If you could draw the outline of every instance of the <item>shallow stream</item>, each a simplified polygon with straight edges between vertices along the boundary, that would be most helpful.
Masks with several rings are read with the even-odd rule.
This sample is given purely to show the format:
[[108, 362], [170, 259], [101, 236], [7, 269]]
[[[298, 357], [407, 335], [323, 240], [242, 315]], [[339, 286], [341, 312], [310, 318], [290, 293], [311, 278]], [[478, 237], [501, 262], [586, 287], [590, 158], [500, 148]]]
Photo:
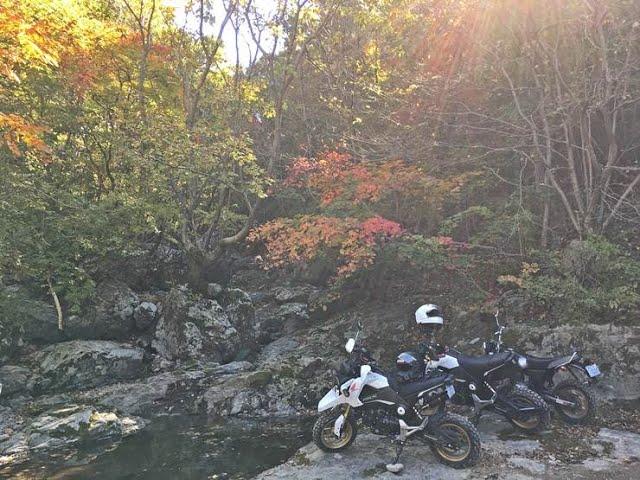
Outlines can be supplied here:
[[137, 434], [125, 439], [115, 447], [96, 444], [84, 445], [75, 452], [53, 456], [36, 457], [10, 471], [0, 472], [0, 478], [31, 479], [147, 479], [159, 480], [244, 479], [285, 461], [299, 448], [310, 440], [310, 423], [299, 419], [283, 420], [227, 420], [216, 422], [207, 422], [206, 417], [182, 415], [155, 417], [147, 427]]

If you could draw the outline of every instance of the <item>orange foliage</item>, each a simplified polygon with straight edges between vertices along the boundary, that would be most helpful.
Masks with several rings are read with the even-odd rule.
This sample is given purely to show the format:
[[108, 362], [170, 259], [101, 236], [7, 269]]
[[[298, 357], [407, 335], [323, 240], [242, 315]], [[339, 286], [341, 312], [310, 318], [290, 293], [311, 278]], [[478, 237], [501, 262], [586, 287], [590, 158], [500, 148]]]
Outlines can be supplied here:
[[389, 239], [403, 234], [401, 226], [395, 222], [377, 216], [361, 221], [354, 218], [342, 218], [322, 216], [303, 216], [297, 219], [277, 219], [262, 225], [251, 232], [248, 240], [253, 243], [262, 242], [266, 250], [266, 266], [270, 268], [278, 268], [289, 264], [302, 263], [314, 260], [321, 253], [338, 255], [337, 277], [348, 277], [355, 272], [372, 264], [376, 256], [376, 248]]
[[357, 161], [348, 154], [335, 152], [325, 152], [316, 158], [298, 157], [289, 167], [284, 182], [285, 186], [309, 189], [319, 194], [321, 205], [325, 207], [337, 202], [343, 202], [355, 205], [366, 203], [375, 203], [397, 192], [405, 196], [425, 196], [428, 188], [432, 197], [433, 191], [443, 185], [447, 191], [456, 186], [451, 184], [442, 185], [440, 181], [427, 175], [417, 167], [400, 160], [393, 160], [380, 163]]
[[6, 145], [15, 156], [21, 156], [21, 152], [18, 145], [22, 143], [28, 147], [44, 152], [49, 152], [49, 148], [42, 140], [41, 135], [46, 129], [28, 122], [23, 117], [13, 114], [5, 114], [0, 112], [0, 132]]
[[[399, 160], [380, 162], [358, 161], [347, 153], [328, 151], [315, 158], [299, 157], [289, 165], [283, 186], [300, 190], [318, 197], [320, 208], [325, 211], [325, 215], [308, 215], [293, 219], [276, 219], [257, 228], [250, 234], [250, 242], [262, 241], [266, 249], [266, 267], [281, 267], [288, 264], [311, 262], [322, 252], [335, 261], [337, 277], [347, 277], [373, 263], [379, 248], [389, 239], [400, 236], [404, 230], [399, 223], [380, 216], [382, 212], [409, 225], [419, 215], [425, 215], [424, 206], [434, 212], [442, 208], [444, 199], [459, 191], [466, 180], [464, 175], [443, 180], [431, 177], [418, 167]], [[447, 247], [453, 240], [443, 237], [440, 242]], [[339, 212], [344, 216], [336, 217], [334, 212]]]
[[327, 206], [337, 201], [349, 202], [355, 204], [377, 202], [384, 196], [396, 192], [404, 192], [418, 185], [425, 176], [415, 167], [400, 160], [394, 160], [381, 163], [355, 161], [348, 153], [330, 152], [325, 152], [315, 159], [304, 157], [298, 158], [290, 165], [284, 182], [285, 186], [301, 188], [305, 187], [319, 193], [321, 204]]
[[[30, 72], [39, 70], [49, 73], [58, 71], [63, 60], [81, 49], [80, 44], [87, 39], [80, 37], [90, 31], [93, 36], [85, 43], [92, 44], [92, 38], [100, 36], [103, 32], [94, 32], [87, 27], [86, 31], [81, 31], [73, 18], [71, 6], [68, 11], [57, 11], [59, 4], [55, 2], [22, 2], [18, 0], [5, 0], [0, 7], [0, 76], [7, 80], [10, 88], [4, 91], [0, 90], [0, 94], [10, 93], [12, 84], [17, 85], [24, 81]], [[21, 155], [20, 146], [44, 152], [50, 151], [42, 139], [42, 133], [49, 130], [45, 127], [34, 123], [16, 112], [0, 112], [0, 132], [3, 142], [16, 157]], [[86, 51], [75, 69], [78, 76], [77, 81], [72, 74], [66, 79], [69, 84], [77, 82], [87, 83], [88, 79], [97, 76], [97, 72], [83, 73], [92, 62], [90, 53]]]

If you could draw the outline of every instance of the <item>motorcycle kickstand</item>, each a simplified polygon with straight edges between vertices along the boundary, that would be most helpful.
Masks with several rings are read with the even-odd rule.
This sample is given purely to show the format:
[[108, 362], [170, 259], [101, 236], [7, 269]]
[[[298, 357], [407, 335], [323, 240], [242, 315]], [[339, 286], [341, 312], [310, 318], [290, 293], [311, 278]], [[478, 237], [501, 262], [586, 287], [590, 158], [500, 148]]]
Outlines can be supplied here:
[[386, 465], [386, 470], [392, 473], [400, 473], [404, 469], [404, 465], [402, 463], [398, 463], [403, 450], [405, 441], [400, 440], [395, 440], [396, 450], [396, 454], [393, 462]]

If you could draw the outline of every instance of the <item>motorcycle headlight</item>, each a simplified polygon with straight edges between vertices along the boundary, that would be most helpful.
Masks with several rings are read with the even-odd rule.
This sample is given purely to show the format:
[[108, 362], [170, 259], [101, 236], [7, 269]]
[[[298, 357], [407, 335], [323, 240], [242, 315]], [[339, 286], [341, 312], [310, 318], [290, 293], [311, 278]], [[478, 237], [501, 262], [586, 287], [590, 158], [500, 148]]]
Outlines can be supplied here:
[[517, 360], [518, 366], [522, 369], [526, 369], [528, 364], [527, 365], [527, 360], [525, 357], [521, 356], [519, 356]]

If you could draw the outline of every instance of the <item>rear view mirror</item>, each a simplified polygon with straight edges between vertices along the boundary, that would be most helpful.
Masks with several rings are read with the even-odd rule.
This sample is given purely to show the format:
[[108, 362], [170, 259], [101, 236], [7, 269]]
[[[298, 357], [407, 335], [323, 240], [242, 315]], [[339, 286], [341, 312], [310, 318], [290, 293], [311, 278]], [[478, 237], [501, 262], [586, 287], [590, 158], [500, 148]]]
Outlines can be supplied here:
[[345, 351], [346, 349], [347, 353], [351, 353], [353, 350], [355, 346], [355, 341], [353, 338], [349, 338], [345, 345]]

